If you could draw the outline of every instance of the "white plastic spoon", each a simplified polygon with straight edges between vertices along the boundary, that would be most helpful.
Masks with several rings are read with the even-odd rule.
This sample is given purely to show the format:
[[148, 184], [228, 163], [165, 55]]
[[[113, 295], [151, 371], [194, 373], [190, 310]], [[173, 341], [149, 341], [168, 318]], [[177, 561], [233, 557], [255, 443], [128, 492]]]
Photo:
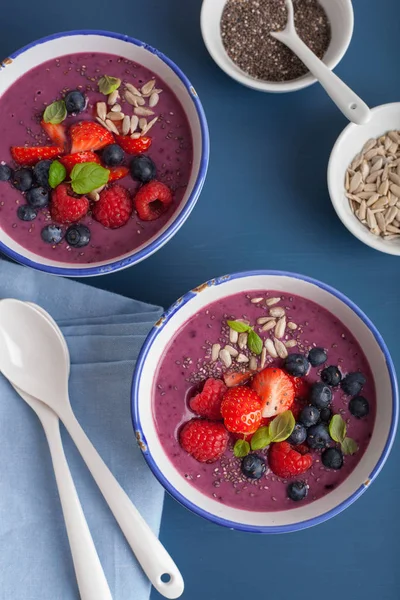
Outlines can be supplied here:
[[[57, 416], [47, 405], [19, 389], [14, 385], [15, 390], [37, 415], [43, 427], [49, 447], [70, 547], [81, 600], [112, 600], [112, 596], [103, 570], [87, 523], [80, 502], [65, 455], [62, 443], [59, 426], [59, 420]], [[38, 306], [29, 303], [34, 309], [42, 313], [53, 325], [57, 327], [51, 317]]]
[[286, 0], [286, 4], [288, 13], [288, 18], [286, 28], [278, 32], [271, 32], [270, 35], [282, 42], [294, 52], [318, 80], [332, 100], [347, 118], [354, 123], [360, 125], [368, 122], [371, 116], [369, 106], [357, 95], [311, 51], [298, 35], [295, 28], [294, 17], [294, 12], [292, 0]]
[[0, 302], [0, 369], [13, 384], [48, 405], [64, 423], [94, 478], [145, 573], [159, 593], [170, 599], [178, 598], [183, 592], [184, 586], [183, 579], [176, 565], [161, 543], [148, 526], [103, 461], [82, 429], [71, 408], [68, 393], [69, 361], [65, 355], [65, 349], [56, 330], [46, 318], [32, 307], [18, 300], [7, 299]]

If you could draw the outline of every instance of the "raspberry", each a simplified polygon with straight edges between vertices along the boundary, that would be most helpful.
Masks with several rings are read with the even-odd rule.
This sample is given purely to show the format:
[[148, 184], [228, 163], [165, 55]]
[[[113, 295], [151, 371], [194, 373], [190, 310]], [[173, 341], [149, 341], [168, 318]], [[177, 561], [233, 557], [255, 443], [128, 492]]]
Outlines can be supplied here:
[[223, 381], [216, 379], [208, 378], [205, 383], [202, 392], [195, 396], [190, 401], [190, 407], [194, 412], [203, 417], [213, 420], [222, 420], [221, 409], [221, 404], [223, 397], [227, 390], [227, 388]]
[[312, 466], [313, 461], [310, 454], [303, 454], [293, 449], [288, 442], [282, 442], [278, 443], [271, 443], [268, 454], [268, 459], [269, 467], [275, 475], [281, 478], [286, 479], [294, 477], [304, 473]]
[[93, 217], [104, 226], [113, 229], [118, 228], [126, 224], [131, 216], [133, 209], [132, 202], [128, 191], [120, 185], [115, 185], [101, 192], [99, 201], [94, 204], [93, 211]]
[[191, 454], [193, 458], [200, 462], [205, 462], [210, 463], [215, 461], [220, 458], [227, 448], [228, 438], [228, 433], [223, 425], [224, 424], [197, 418], [186, 423], [180, 431], [179, 439], [182, 447], [187, 453]]
[[226, 428], [233, 433], [248, 434], [254, 433], [260, 425], [262, 416], [261, 413], [261, 400], [256, 392], [246, 387], [229, 388], [223, 399], [221, 407], [221, 412], [224, 419], [224, 423]]
[[52, 219], [56, 222], [61, 224], [65, 224], [77, 222], [87, 214], [89, 207], [89, 200], [85, 197], [73, 197], [71, 187], [65, 184], [61, 184], [52, 192], [52, 199], [50, 211]]
[[134, 199], [134, 203], [140, 219], [147, 221], [155, 220], [161, 216], [168, 208], [172, 202], [172, 192], [167, 186], [160, 182], [155, 180], [153, 180], [142, 186], [138, 191]]

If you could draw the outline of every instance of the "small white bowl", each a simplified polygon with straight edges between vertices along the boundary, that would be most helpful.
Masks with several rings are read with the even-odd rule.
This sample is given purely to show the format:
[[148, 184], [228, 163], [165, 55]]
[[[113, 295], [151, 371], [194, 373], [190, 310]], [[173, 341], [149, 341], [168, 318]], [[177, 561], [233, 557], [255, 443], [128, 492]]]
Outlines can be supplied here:
[[369, 232], [368, 228], [361, 223], [351, 211], [348, 199], [345, 195], [344, 183], [346, 170], [354, 158], [361, 150], [363, 146], [369, 139], [379, 137], [391, 130], [400, 130], [400, 102], [377, 106], [371, 110], [371, 118], [369, 122], [363, 125], [349, 124], [339, 136], [332, 150], [328, 166], [328, 185], [330, 197], [335, 210], [339, 218], [349, 231], [362, 242], [379, 251], [394, 255], [400, 256], [400, 240], [395, 240], [388, 241]]
[[[396, 434], [398, 419], [398, 393], [395, 369], [387, 348], [381, 336], [369, 319], [355, 304], [338, 291], [322, 283], [305, 276], [282, 272], [268, 271], [254, 271], [234, 274], [214, 279], [189, 292], [170, 307], [153, 328], [145, 342], [138, 359], [133, 379], [131, 404], [136, 439], [150, 468], [165, 488], [173, 497], [195, 513], [213, 522], [227, 527], [255, 533], [283, 533], [303, 529], [323, 522], [339, 513], [353, 503], [370, 485], [382, 468], [388, 456]], [[358, 341], [364, 351], [373, 375], [377, 400], [377, 417], [368, 448], [356, 467], [338, 487], [327, 495], [309, 504], [291, 509], [271, 512], [258, 512], [234, 508], [223, 504], [205, 495], [190, 484], [169, 459], [158, 437], [152, 410], [153, 388], [159, 365], [170, 342], [183, 325], [211, 303], [240, 292], [270, 289], [302, 296], [324, 307], [341, 320]]]
[[[203, 0], [201, 15], [201, 29], [204, 42], [211, 56], [221, 69], [231, 77], [243, 85], [259, 91], [278, 93], [296, 91], [307, 87], [318, 81], [310, 72], [297, 79], [284, 82], [274, 82], [255, 79], [237, 67], [227, 54], [223, 45], [220, 30], [221, 17], [227, 0]], [[334, 69], [343, 57], [348, 48], [352, 37], [354, 25], [354, 15], [351, 0], [319, 0], [327, 15], [331, 25], [332, 39], [323, 61], [330, 69]]]

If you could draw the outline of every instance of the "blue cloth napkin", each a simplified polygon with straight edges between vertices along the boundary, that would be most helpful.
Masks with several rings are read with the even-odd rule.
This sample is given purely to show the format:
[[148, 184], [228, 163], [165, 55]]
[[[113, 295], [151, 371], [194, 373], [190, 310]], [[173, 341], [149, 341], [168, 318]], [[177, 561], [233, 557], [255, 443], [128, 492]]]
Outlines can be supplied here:
[[[138, 353], [148, 331], [161, 314], [161, 309], [64, 279], [51, 276], [0, 260], [0, 298], [11, 297], [34, 302], [45, 308], [60, 325], [67, 340], [71, 356], [70, 397], [76, 416], [104, 460], [150, 526], [158, 535], [163, 501], [163, 490], [146, 466], [134, 439], [130, 413], [130, 389], [132, 375]], [[14, 391], [4, 377], [0, 374], [0, 600], [77, 600], [79, 596], [48, 448], [42, 428], [35, 414]], [[81, 502], [113, 596], [113, 600], [148, 600], [150, 593], [150, 584], [142, 572], [102, 496], [71, 440], [63, 429], [64, 447]]]

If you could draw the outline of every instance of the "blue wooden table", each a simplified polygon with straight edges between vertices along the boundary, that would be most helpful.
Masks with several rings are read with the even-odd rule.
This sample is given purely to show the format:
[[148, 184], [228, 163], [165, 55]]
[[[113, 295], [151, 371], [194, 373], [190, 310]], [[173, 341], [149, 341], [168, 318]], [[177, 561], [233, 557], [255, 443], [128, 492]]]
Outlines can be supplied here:
[[[246, 89], [228, 78], [211, 60], [202, 42], [199, 25], [200, 0], [67, 0], [63, 4], [42, 0], [19, 0], [18, 4], [2, 1], [0, 11], [1, 28], [0, 52], [3, 56], [35, 39], [56, 31], [87, 28], [107, 29], [126, 33], [156, 46], [178, 63], [191, 79], [201, 97], [209, 122], [212, 151], [208, 179], [196, 208], [182, 230], [163, 249], [140, 265], [117, 274], [87, 280], [89, 284], [166, 306], [190, 288], [214, 276], [241, 270], [267, 268], [299, 272], [320, 279], [344, 292], [368, 314], [383, 335], [400, 370], [400, 294], [399, 259], [376, 252], [354, 239], [337, 219], [330, 202], [326, 182], [326, 168], [331, 148], [346, 121], [318, 85], [289, 95], [266, 95]], [[399, 600], [398, 573], [400, 549], [400, 479], [399, 474], [400, 448], [397, 442], [384, 470], [369, 491], [341, 515], [319, 527], [291, 535], [259, 536], [234, 532], [215, 526], [191, 514], [170, 498], [166, 498], [161, 537], [180, 566], [186, 581], [185, 599], [191, 600], [236, 600], [264, 598], [276, 600], [309, 600], [313, 598], [365, 600]], [[399, 66], [400, 6], [398, 0], [355, 0], [355, 29], [353, 41], [337, 72], [370, 106], [400, 100], [400, 70]], [[152, 600], [161, 597], [153, 592]]]

